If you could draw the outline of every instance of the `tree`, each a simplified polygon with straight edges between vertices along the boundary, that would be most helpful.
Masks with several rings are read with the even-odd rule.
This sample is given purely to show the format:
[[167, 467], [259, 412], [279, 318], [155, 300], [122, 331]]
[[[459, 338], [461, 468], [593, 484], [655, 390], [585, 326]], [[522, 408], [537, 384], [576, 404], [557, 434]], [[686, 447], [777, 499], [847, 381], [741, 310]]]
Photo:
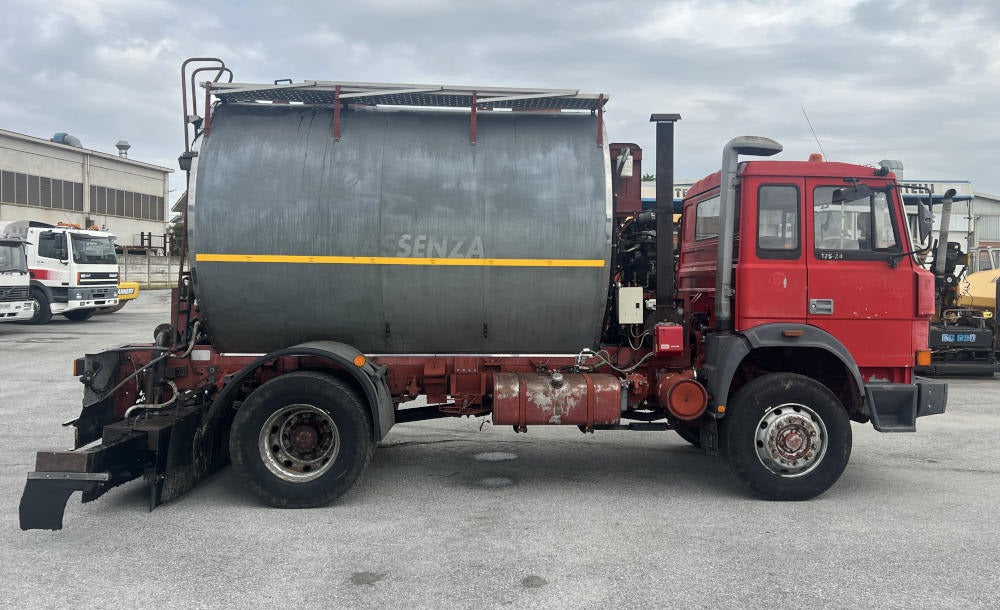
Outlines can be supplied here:
[[642, 175], [641, 180], [641, 181], [646, 182], [655, 182], [655, 175], [653, 174], [647, 173]]
[[183, 244], [183, 236], [184, 230], [183, 219], [183, 215], [178, 215], [170, 224], [167, 230], [167, 244], [168, 254], [175, 256], [180, 255]]

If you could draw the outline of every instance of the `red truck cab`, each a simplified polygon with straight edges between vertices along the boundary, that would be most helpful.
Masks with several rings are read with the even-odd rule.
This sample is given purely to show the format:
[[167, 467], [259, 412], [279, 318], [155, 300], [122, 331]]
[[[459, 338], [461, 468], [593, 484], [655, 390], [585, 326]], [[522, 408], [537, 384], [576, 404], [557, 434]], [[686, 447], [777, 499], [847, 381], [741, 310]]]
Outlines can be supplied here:
[[[796, 370], [825, 380], [859, 421], [872, 420], [879, 429], [911, 429], [914, 417], [899, 412], [909, 410], [909, 403], [901, 400], [880, 418], [869, 398], [886, 389], [915, 388], [913, 372], [918, 355], [927, 351], [928, 322], [933, 312], [933, 276], [914, 261], [907, 224], [894, 176], [883, 170], [850, 164], [816, 161], [752, 161], [740, 163], [734, 177], [735, 206], [731, 288], [732, 332], [741, 337], [775, 336], [774, 342], [750, 347], [772, 347], [766, 354], [739, 365], [748, 379], [756, 376], [749, 368]], [[717, 259], [721, 221], [721, 172], [717, 172], [692, 185], [684, 202], [678, 268], [678, 295], [692, 316], [702, 316], [710, 326], [717, 326]], [[715, 388], [715, 396], [727, 396], [739, 386], [741, 375], [736, 372], [728, 388]], [[855, 377], [853, 392], [843, 379]], [[728, 381], [728, 373], [714, 377]]]
[[[933, 312], [933, 276], [907, 254], [912, 248], [899, 195], [892, 177], [874, 175], [877, 170], [852, 164], [809, 161], [752, 161], [741, 164], [734, 263], [734, 326], [739, 331], [774, 322], [797, 322], [823, 329], [838, 339], [854, 357], [865, 381], [911, 382], [916, 353], [927, 349], [927, 323]], [[719, 172], [694, 184], [685, 200], [680, 253], [679, 293], [692, 295], [703, 294], [703, 303], [711, 303], [715, 295], [715, 265], [718, 242]], [[853, 184], [853, 179], [871, 188], [872, 196], [833, 204], [832, 194]]]

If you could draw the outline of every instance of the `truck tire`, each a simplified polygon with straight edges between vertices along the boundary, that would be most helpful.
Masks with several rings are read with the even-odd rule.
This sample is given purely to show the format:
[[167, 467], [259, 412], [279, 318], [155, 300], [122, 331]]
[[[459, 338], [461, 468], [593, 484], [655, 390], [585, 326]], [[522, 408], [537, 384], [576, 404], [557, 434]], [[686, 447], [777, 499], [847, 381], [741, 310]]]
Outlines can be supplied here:
[[122, 309], [129, 301], [119, 301], [119, 303], [113, 306], [105, 307], [98, 308], [97, 313], [100, 314], [114, 313]]
[[846, 410], [830, 390], [818, 382], [803, 375], [780, 373], [758, 377], [740, 389], [730, 401], [730, 407], [720, 423], [720, 447], [734, 476], [755, 494], [769, 500], [807, 500], [822, 494], [838, 480], [848, 463], [852, 445], [851, 426]]
[[97, 312], [96, 308], [90, 308], [88, 309], [79, 309], [73, 310], [63, 313], [63, 316], [72, 321], [77, 322], [88, 320], [90, 318]]
[[690, 426], [681, 424], [676, 428], [674, 430], [679, 436], [696, 448], [701, 448], [700, 426]]
[[288, 373], [264, 383], [250, 394], [236, 414], [231, 428], [229, 446], [231, 461], [238, 477], [267, 505], [282, 508], [310, 508], [329, 504], [348, 490], [367, 466], [374, 452], [370, 410], [347, 383], [319, 372], [304, 371]]
[[30, 291], [30, 299], [34, 302], [35, 310], [33, 317], [26, 323], [34, 325], [43, 325], [48, 323], [51, 319], [52, 315], [49, 301], [44, 291], [36, 287], [32, 287]]

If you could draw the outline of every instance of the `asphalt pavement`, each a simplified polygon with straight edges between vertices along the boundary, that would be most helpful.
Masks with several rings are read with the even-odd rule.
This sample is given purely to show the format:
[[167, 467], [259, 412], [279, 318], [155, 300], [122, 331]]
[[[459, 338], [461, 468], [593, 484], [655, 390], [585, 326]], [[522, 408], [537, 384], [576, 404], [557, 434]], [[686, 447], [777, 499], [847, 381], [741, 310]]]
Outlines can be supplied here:
[[152, 328], [168, 319], [168, 291], [147, 291], [121, 311], [76, 324], [58, 316], [44, 327], [0, 324], [0, 417], [7, 423], [0, 449], [0, 607], [19, 608], [239, 608], [243, 607], [404, 608], [896, 607], [1000, 607], [1000, 379], [951, 380], [947, 414], [919, 420], [917, 434], [881, 434], [855, 423], [852, 460], [838, 483], [823, 496], [809, 502], [781, 503], [757, 500], [743, 494], [720, 459], [703, 455], [671, 432], [600, 432], [583, 436], [576, 428], [531, 428], [525, 435], [472, 418], [397, 425], [376, 452], [373, 462], [352, 490], [328, 508], [286, 511], [261, 506], [226, 468], [183, 497], [148, 513], [144, 483], [132, 482], [85, 506], [71, 497], [62, 531], [19, 531], [18, 501], [37, 449], [69, 448], [73, 430], [59, 425], [77, 416], [83, 389], [71, 372], [74, 357], [126, 343], [152, 341]]

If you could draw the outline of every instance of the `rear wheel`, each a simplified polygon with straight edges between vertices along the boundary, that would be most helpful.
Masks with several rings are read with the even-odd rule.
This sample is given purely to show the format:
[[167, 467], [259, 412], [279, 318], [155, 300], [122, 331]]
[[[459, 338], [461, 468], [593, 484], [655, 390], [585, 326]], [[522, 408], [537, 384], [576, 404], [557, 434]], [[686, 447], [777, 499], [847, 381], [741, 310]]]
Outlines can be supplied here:
[[96, 308], [90, 308], [88, 309], [79, 309], [68, 311], [62, 314], [69, 320], [78, 322], [87, 320], [96, 314]]
[[847, 412], [830, 390], [818, 382], [802, 375], [780, 373], [759, 377], [740, 389], [730, 402], [730, 408], [721, 422], [721, 445], [731, 471], [739, 481], [757, 495], [770, 500], [806, 500], [822, 494], [838, 480], [850, 459], [852, 436]]
[[244, 401], [233, 421], [229, 445], [231, 461], [237, 474], [261, 500], [272, 506], [284, 508], [309, 508], [329, 504], [349, 489], [370, 461], [374, 451], [370, 411], [352, 388], [339, 379], [316, 372], [295, 372], [280, 376], [260, 386]]
[[30, 289], [30, 298], [35, 309], [33, 317], [26, 323], [37, 325], [47, 324], [51, 320], [52, 315], [49, 301], [44, 291], [38, 288], [34, 287]]

